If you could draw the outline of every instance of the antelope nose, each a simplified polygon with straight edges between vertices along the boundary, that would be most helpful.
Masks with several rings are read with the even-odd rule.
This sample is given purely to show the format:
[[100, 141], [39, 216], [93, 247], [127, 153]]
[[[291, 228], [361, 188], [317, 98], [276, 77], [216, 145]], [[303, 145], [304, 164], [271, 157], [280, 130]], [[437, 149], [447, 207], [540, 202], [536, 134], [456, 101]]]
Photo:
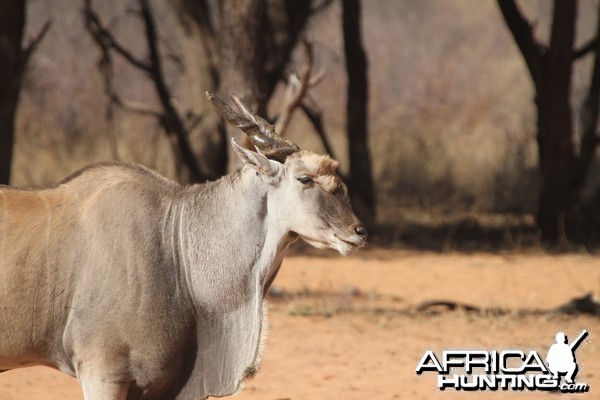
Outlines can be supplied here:
[[360, 224], [360, 225], [355, 226], [354, 230], [357, 235], [364, 237], [367, 235], [367, 231], [364, 225]]

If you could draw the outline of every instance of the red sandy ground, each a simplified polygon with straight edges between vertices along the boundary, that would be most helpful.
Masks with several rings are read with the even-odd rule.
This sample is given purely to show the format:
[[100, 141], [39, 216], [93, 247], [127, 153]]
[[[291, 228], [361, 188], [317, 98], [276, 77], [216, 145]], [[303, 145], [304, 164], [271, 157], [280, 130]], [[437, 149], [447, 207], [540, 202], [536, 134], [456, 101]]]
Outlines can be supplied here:
[[[275, 283], [278, 290], [289, 295], [270, 300], [270, 331], [261, 371], [236, 398], [240, 400], [355, 399], [391, 399], [568, 398], [596, 399], [600, 390], [600, 318], [582, 316], [572, 317], [516, 313], [521, 310], [550, 309], [589, 292], [600, 293], [600, 258], [581, 254], [553, 255], [541, 254], [445, 254], [398, 251], [370, 250], [349, 258], [295, 256], [287, 258]], [[415, 375], [415, 367], [426, 350], [440, 351], [453, 348], [488, 349], [518, 348], [524, 351], [536, 350], [544, 357], [558, 330], [573, 338], [585, 327], [591, 333], [576, 352], [580, 370], [576, 380], [590, 384], [589, 393], [576, 395], [539, 392], [483, 392], [475, 393], [437, 390], [435, 374]], [[66, 400], [83, 398], [76, 380], [48, 368], [36, 367], [0, 373], [0, 400]], [[419, 313], [405, 310], [429, 300], [447, 300], [489, 308], [501, 308], [511, 312], [497, 316], [454, 311], [438, 313]]]

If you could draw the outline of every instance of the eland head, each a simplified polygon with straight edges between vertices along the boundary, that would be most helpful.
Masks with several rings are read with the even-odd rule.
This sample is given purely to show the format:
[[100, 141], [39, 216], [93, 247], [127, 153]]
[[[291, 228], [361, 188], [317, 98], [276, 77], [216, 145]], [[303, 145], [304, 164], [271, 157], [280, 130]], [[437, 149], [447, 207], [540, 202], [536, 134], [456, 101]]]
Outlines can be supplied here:
[[207, 92], [206, 96], [215, 109], [231, 124], [245, 132], [256, 151], [242, 147], [232, 138], [232, 146], [244, 165], [242, 173], [254, 173], [264, 184], [268, 185], [269, 213], [273, 213], [292, 235], [296, 235], [315, 247], [335, 249], [343, 255], [348, 255], [358, 248], [364, 246], [367, 236], [366, 228], [352, 210], [347, 187], [337, 173], [339, 162], [327, 156], [300, 149], [295, 143], [281, 138], [269, 122], [255, 114], [253, 110], [236, 96], [231, 96], [240, 112], [235, 111], [218, 97]]

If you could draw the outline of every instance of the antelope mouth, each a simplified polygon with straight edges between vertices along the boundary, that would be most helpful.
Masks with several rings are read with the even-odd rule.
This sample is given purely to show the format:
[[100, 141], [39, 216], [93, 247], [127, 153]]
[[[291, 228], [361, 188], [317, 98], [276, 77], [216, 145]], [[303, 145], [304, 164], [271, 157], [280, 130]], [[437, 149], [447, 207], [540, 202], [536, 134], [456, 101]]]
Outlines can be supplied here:
[[356, 239], [351, 239], [343, 238], [337, 235], [334, 235], [336, 242], [332, 247], [340, 253], [345, 256], [351, 255], [353, 253], [359, 248], [363, 247], [366, 242], [366, 238], [359, 237]]
[[329, 248], [337, 251], [341, 254], [345, 256], [351, 255], [353, 253], [359, 248], [363, 247], [366, 243], [366, 237], [357, 236], [347, 237], [336, 233], [332, 233], [325, 238], [312, 238], [302, 235], [298, 235], [302, 240], [314, 247], [321, 249]]
[[336, 239], [348, 245], [358, 248], [363, 247], [366, 243], [366, 239], [362, 237], [358, 237], [358, 239], [353, 239], [355, 240], [350, 239], [346, 239], [341, 237], [337, 235], [334, 235]]

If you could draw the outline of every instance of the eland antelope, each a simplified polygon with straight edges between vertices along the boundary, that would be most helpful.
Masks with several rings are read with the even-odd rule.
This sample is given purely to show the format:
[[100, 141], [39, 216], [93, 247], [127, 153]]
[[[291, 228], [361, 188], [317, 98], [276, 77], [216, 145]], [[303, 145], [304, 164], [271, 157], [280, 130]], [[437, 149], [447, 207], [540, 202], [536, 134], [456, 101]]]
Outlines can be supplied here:
[[258, 151], [249, 150], [232, 141], [233, 148], [244, 164], [242, 170], [205, 185], [181, 186], [142, 166], [121, 163], [101, 164], [85, 168], [56, 185], [39, 191], [0, 186], [0, 370], [37, 365], [51, 366], [79, 379], [85, 400], [174, 399], [200, 399], [230, 395], [239, 390], [244, 380], [257, 372], [266, 327], [264, 297], [276, 275], [289, 245], [299, 238], [319, 248], [332, 248], [347, 256], [366, 242], [366, 230], [351, 209], [347, 188], [336, 173], [337, 161], [299, 148], [295, 144], [280, 137], [268, 122], [254, 114], [240, 99], [233, 97], [239, 111], [235, 111], [217, 97], [207, 93], [208, 99], [227, 121], [245, 132]]

